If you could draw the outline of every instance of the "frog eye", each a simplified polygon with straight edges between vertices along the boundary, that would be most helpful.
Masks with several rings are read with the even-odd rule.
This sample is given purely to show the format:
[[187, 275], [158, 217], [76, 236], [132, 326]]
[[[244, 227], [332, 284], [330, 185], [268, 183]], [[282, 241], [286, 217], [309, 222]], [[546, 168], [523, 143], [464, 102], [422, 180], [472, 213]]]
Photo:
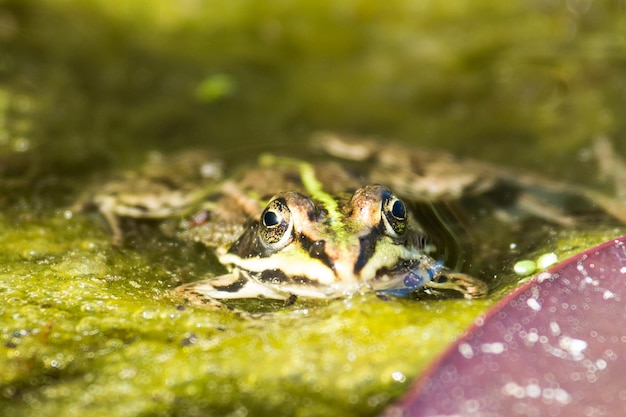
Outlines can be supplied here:
[[269, 202], [267, 206], [261, 215], [259, 225], [259, 234], [263, 242], [275, 249], [279, 249], [283, 247], [290, 241], [293, 225], [291, 213], [284, 199], [278, 198]]
[[403, 201], [392, 195], [390, 195], [384, 199], [382, 207], [382, 218], [388, 235], [395, 237], [399, 237], [404, 234], [407, 228], [408, 221], [407, 216], [407, 210]]

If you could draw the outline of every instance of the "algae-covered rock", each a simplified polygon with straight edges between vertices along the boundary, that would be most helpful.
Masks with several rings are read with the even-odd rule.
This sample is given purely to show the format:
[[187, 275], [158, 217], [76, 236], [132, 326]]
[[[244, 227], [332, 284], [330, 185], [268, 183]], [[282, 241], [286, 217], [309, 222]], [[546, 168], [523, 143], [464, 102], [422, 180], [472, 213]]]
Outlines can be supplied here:
[[[11, 233], [6, 224], [2, 247], [16, 247], [3, 255], [2, 292], [2, 408], [9, 415], [27, 415], [35, 411], [40, 415], [134, 415], [142, 413], [185, 415], [223, 415], [245, 411], [250, 414], [303, 415], [333, 414], [354, 415], [371, 414], [400, 393], [415, 374], [484, 308], [485, 302], [452, 301], [444, 302], [385, 301], [371, 295], [319, 304], [300, 305], [256, 320], [243, 320], [227, 311], [210, 311], [182, 306], [167, 295], [174, 282], [170, 269], [152, 265], [137, 252], [107, 248], [107, 236], [89, 230], [93, 223], [82, 219], [60, 217], [23, 225], [19, 233]], [[33, 250], [27, 254], [20, 248], [31, 243]]]
[[1, 295], [1, 402], [4, 415], [180, 415], [339, 415], [372, 415], [401, 393], [415, 376], [490, 305], [491, 301], [447, 300], [443, 301], [383, 300], [371, 295], [319, 303], [300, 303], [254, 320], [244, 320], [227, 311], [202, 310], [181, 305], [166, 292], [179, 280], [178, 273], [193, 272], [184, 264], [204, 259], [195, 249], [170, 247], [151, 249], [112, 249], [101, 224], [91, 219], [59, 215], [48, 219], [32, 220], [13, 227], [3, 218]]

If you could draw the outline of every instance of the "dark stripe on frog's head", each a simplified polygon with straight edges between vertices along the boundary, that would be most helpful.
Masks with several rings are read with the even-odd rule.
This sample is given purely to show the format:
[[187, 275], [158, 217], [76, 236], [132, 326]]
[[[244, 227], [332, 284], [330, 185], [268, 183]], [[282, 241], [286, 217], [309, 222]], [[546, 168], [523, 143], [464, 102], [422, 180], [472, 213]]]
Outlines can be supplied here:
[[[370, 260], [376, 254], [377, 245], [381, 244], [381, 239], [384, 234], [383, 230], [384, 226], [381, 221], [378, 227], [373, 228], [368, 234], [359, 237], [359, 246], [360, 244], [359, 255], [354, 266], [354, 274], [359, 275], [361, 271]], [[400, 238], [393, 239], [395, 244], [421, 250], [426, 246], [426, 237], [422, 234], [412, 230]], [[412, 259], [406, 259], [402, 260], [398, 260], [398, 266], [403, 261], [409, 261]], [[386, 239], [391, 239], [388, 235]]]
[[381, 237], [381, 232], [379, 227], [373, 229], [367, 234], [359, 237], [359, 255], [355, 263], [354, 268], [354, 272], [357, 276], [362, 269], [372, 257], [376, 250], [376, 246]]
[[323, 264], [331, 269], [334, 269], [333, 263], [328, 255], [325, 250], [326, 242], [323, 240], [319, 240], [315, 241], [304, 235], [300, 233], [298, 240], [301, 246], [309, 255], [312, 258], [320, 260]]

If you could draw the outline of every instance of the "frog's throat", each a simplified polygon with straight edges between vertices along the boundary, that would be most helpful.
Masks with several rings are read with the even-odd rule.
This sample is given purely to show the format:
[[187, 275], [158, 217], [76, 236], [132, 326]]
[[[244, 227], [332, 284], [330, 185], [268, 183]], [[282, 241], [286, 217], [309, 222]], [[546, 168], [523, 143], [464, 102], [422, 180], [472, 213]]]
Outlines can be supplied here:
[[277, 271], [277, 275], [295, 281], [304, 278], [308, 281], [320, 285], [331, 286], [338, 283], [368, 282], [377, 279], [384, 278], [384, 271], [392, 270], [398, 265], [406, 261], [422, 261], [426, 255], [422, 252], [413, 248], [391, 245], [383, 251], [377, 251], [359, 270], [355, 269], [355, 256], [346, 255], [332, 256], [332, 264], [328, 265], [319, 259], [309, 257], [305, 251], [283, 251], [275, 253], [267, 257], [255, 257], [243, 258], [237, 255], [229, 253], [222, 254], [219, 258], [220, 262], [257, 276], [261, 275], [266, 271]]

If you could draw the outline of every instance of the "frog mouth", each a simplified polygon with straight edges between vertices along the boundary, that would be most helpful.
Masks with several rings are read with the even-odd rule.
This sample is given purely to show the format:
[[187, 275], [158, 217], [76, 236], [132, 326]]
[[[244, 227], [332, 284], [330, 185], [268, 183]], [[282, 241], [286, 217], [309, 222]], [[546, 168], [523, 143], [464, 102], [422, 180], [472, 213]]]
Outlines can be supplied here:
[[[324, 251], [321, 256], [301, 256], [312, 253], [301, 248], [296, 254], [289, 252], [279, 252], [267, 257], [242, 258], [234, 254], [226, 253], [220, 257], [220, 261], [232, 265], [241, 274], [262, 283], [271, 285], [277, 289], [284, 288], [285, 291], [293, 291], [293, 287], [308, 287], [315, 292], [344, 294], [358, 291], [365, 287], [375, 291], [397, 289], [405, 289], [412, 291], [430, 282], [434, 276], [438, 274], [442, 266], [423, 253], [401, 246], [393, 246], [384, 250], [382, 255], [373, 254], [363, 262], [364, 256], [360, 253], [356, 259], [346, 256], [333, 263], [330, 256]], [[325, 245], [315, 245], [318, 250]]]

